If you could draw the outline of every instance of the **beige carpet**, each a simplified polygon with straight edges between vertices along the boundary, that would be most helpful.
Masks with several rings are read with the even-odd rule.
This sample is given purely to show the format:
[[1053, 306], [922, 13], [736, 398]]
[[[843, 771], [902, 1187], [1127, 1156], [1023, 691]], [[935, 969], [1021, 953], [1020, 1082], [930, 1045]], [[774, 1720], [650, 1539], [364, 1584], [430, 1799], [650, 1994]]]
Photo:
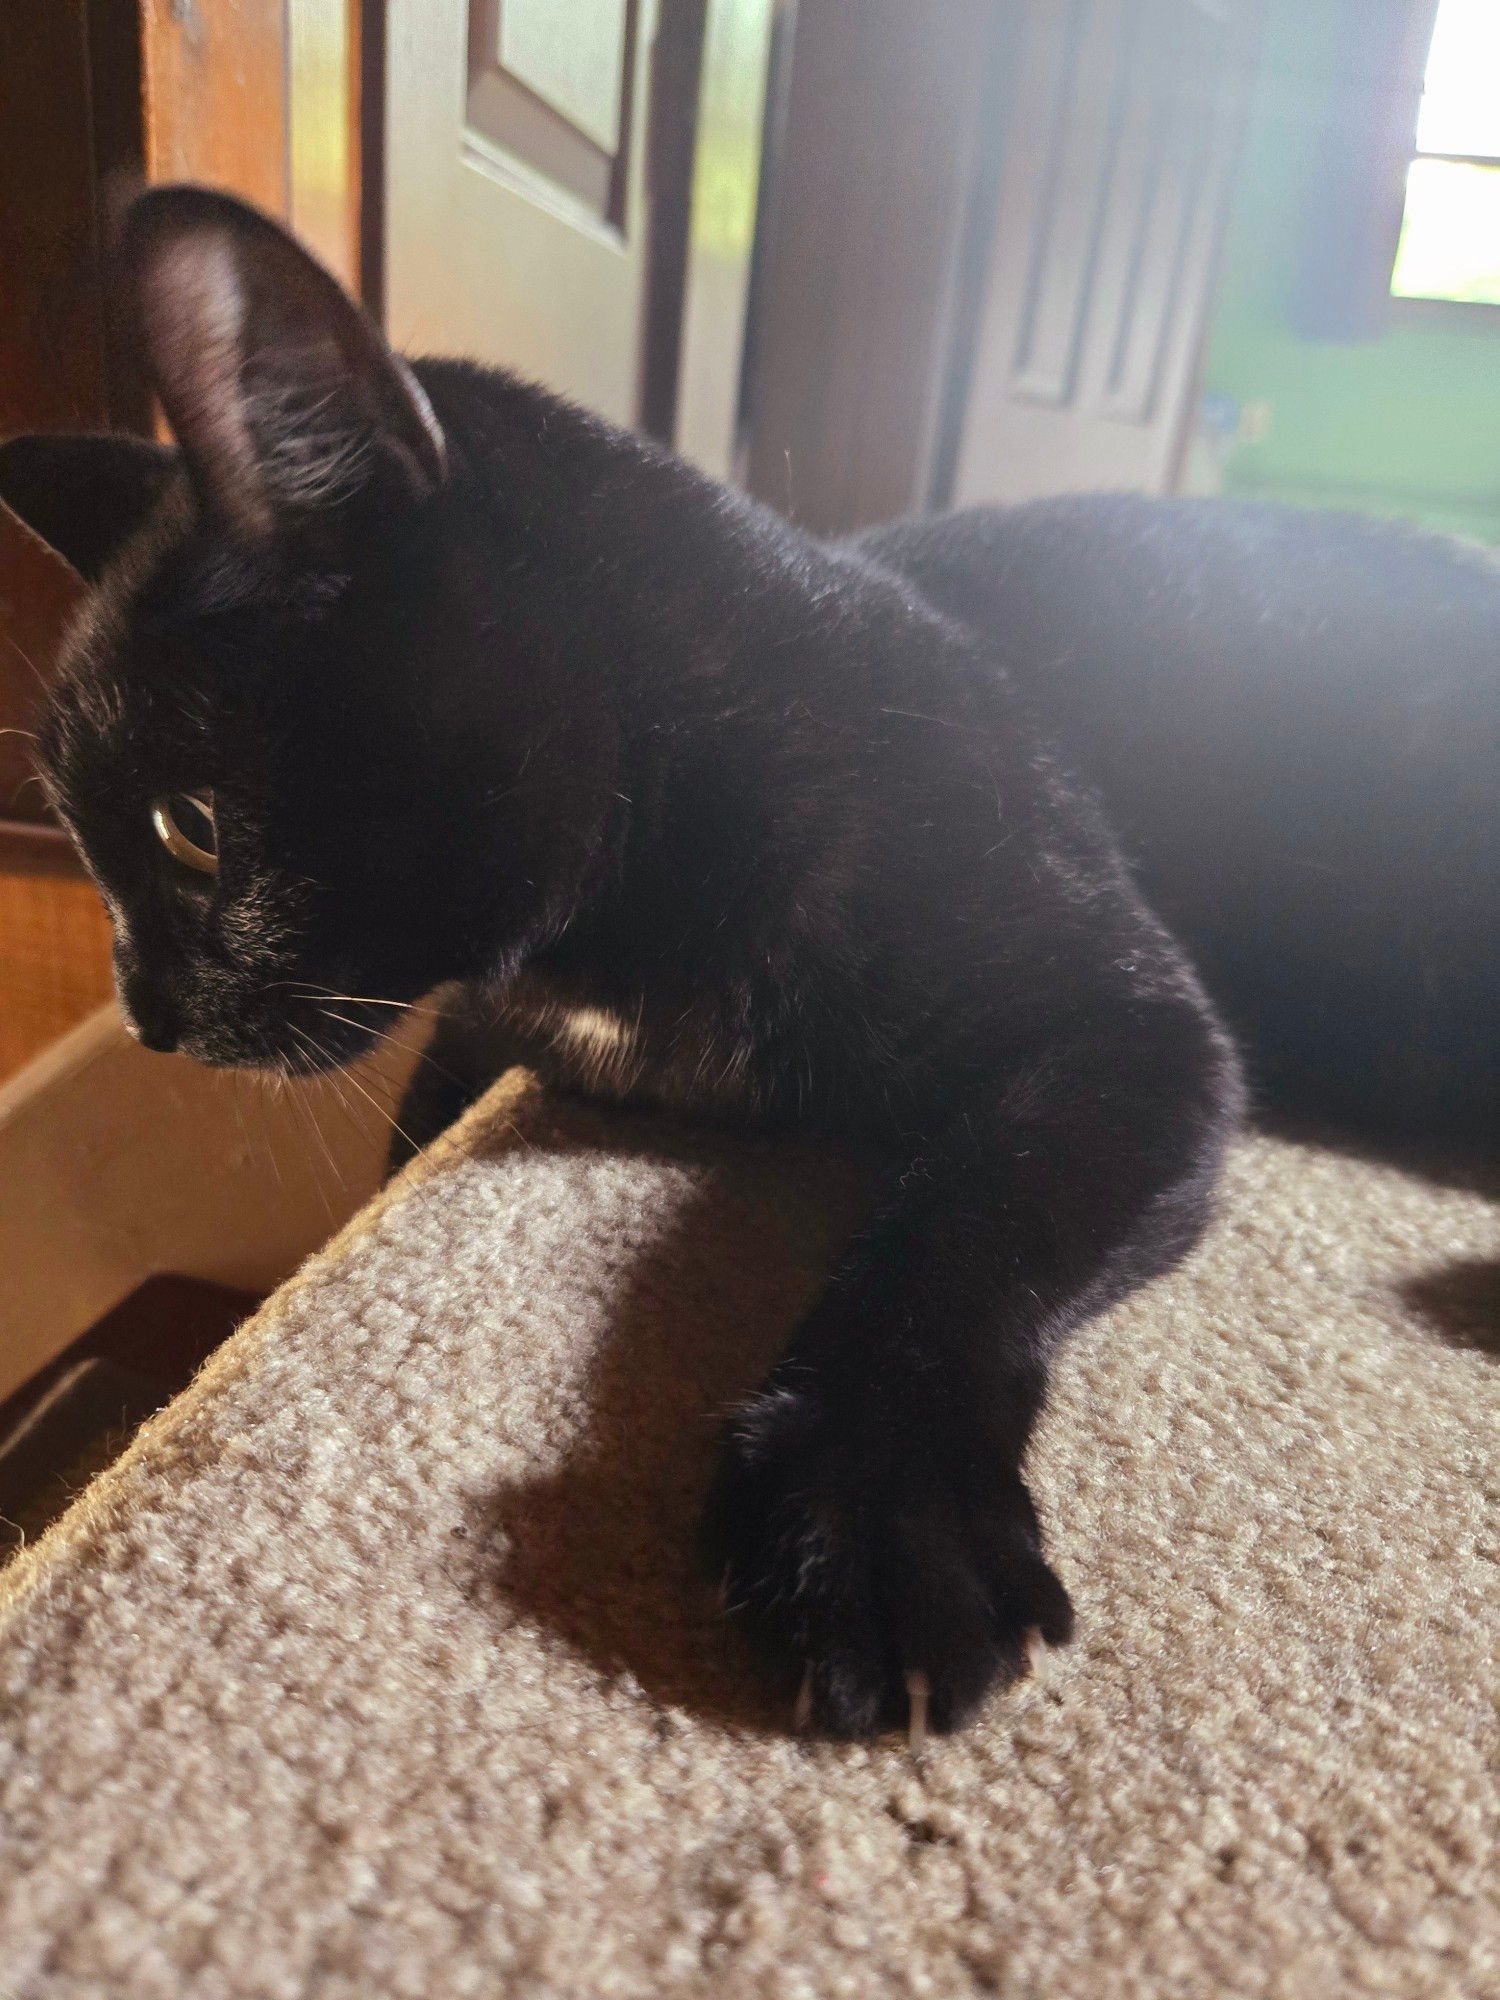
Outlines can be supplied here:
[[1035, 1455], [1035, 1484], [1081, 1618], [1081, 1639], [971, 1732], [925, 1753], [798, 1742], [760, 1702], [692, 1574], [691, 1533], [716, 1408], [755, 1378], [829, 1254], [831, 1171], [767, 1148], [721, 1149], [548, 1108], [512, 1080], [278, 1297], [0, 1585], [0, 1989], [6, 2000], [234, 2000], [703, 1995], [791, 2000], [992, 1994], [1052, 2000], [1153, 1996], [1478, 2000], [1498, 1994], [1495, 1520], [1497, 1215], [1477, 1194], [1262, 1140], [1241, 1152], [1218, 1230], [1196, 1259], [1073, 1347]]

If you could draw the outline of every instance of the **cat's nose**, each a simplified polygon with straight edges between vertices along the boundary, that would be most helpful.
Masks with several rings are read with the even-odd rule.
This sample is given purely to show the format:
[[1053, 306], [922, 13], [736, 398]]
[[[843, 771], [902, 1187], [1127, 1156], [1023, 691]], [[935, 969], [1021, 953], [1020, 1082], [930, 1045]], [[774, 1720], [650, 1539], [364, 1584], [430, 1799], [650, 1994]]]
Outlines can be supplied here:
[[179, 1033], [174, 1011], [166, 997], [140, 982], [130, 982], [123, 995], [124, 1005], [122, 1010], [128, 1031], [146, 1048], [156, 1052], [170, 1053], [178, 1046]]

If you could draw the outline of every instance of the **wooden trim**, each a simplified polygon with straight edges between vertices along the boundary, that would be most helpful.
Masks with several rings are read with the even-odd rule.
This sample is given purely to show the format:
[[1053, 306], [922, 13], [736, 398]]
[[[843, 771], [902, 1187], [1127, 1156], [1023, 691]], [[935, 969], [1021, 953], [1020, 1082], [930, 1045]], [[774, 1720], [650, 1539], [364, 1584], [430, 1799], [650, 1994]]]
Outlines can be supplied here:
[[71, 840], [59, 827], [48, 823], [0, 819], [0, 875], [22, 875], [83, 880], [84, 871]]
[[639, 398], [641, 429], [670, 444], [675, 427], [688, 254], [690, 209], [703, 60], [706, 0], [661, 0], [658, 29], [652, 53], [646, 167], [649, 242], [643, 344], [644, 375]]
[[744, 402], [751, 360], [752, 296], [759, 226], [766, 203], [776, 116], [769, 116], [779, 19], [784, 19], [790, 0], [708, 0], [699, 47], [695, 127], [683, 208], [683, 261], [676, 301], [677, 329], [671, 424], [664, 432], [686, 456], [726, 481], [737, 476]]
[[385, 323], [386, 145], [385, 113], [387, 78], [387, 0], [362, 0], [359, 9], [357, 96], [358, 159], [359, 167], [357, 190], [360, 298], [382, 328]]
[[362, 223], [361, 111], [362, 95], [361, 56], [362, 12], [359, 0], [287, 0], [288, 154], [288, 206], [290, 222], [304, 242], [357, 297], [361, 289]]
[[[101, 254], [107, 242], [109, 216], [124, 194], [138, 185], [144, 175], [145, 149], [141, 19], [135, 8], [118, 6], [117, 0], [87, 0], [90, 95], [95, 193]], [[117, 311], [106, 311], [102, 328], [106, 407], [110, 427], [149, 434], [152, 418], [151, 401], [138, 361], [123, 338]]]

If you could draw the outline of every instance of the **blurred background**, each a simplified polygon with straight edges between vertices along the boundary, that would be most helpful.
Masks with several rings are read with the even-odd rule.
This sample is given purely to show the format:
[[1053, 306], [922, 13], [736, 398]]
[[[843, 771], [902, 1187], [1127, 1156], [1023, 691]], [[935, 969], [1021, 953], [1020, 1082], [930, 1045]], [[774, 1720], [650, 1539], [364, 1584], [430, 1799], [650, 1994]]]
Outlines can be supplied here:
[[[820, 532], [926, 509], [1093, 487], [1234, 494], [1400, 515], [1487, 542], [1500, 541], [1500, 0], [6, 0], [0, 11], [0, 429], [150, 427], [152, 414], [113, 327], [103, 254], [112, 200], [142, 178], [220, 184], [286, 218], [409, 350], [462, 352], [524, 371], [664, 440]], [[27, 722], [72, 596], [69, 574], [1, 521], [0, 897], [0, 1244], [15, 1322], [0, 1395], [154, 1271], [263, 1291], [369, 1189], [376, 1151], [349, 1104], [305, 1106], [334, 1177], [291, 1111], [124, 1045], [108, 1014], [108, 927], [29, 776]]]

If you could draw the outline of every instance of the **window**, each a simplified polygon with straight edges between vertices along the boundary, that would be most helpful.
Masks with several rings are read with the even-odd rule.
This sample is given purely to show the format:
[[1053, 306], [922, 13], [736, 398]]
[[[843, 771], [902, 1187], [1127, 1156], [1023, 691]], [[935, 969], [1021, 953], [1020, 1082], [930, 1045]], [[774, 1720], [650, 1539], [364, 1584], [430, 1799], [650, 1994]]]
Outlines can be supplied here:
[[1440, 0], [1427, 63], [1417, 131], [1417, 151], [1408, 168], [1405, 213], [1390, 289], [1396, 297], [1500, 305], [1500, 0]]

